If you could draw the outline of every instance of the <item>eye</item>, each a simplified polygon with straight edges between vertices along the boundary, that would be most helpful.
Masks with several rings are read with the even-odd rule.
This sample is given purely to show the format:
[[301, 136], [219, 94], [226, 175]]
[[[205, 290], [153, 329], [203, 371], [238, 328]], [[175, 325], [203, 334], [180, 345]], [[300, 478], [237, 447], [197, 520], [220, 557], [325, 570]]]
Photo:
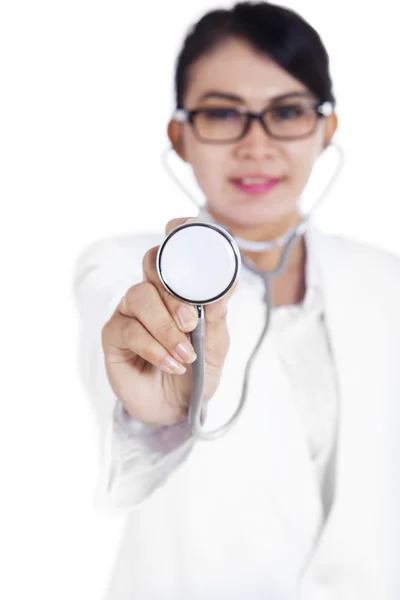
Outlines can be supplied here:
[[272, 112], [272, 116], [277, 119], [282, 120], [290, 120], [300, 118], [306, 114], [306, 108], [298, 105], [296, 106], [286, 106], [278, 107]]
[[235, 120], [240, 118], [240, 114], [237, 110], [233, 109], [225, 108], [211, 108], [209, 109], [204, 109], [202, 112], [205, 118], [209, 120]]

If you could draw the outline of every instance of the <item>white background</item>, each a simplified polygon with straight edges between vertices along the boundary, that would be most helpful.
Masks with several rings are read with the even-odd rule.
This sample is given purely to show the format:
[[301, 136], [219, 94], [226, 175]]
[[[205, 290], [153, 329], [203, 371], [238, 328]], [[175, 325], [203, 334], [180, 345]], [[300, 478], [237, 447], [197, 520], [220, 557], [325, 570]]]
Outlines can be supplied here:
[[[0, 126], [1, 276], [0, 527], [0, 597], [9, 600], [37, 597], [43, 600], [101, 600], [116, 552], [123, 518], [96, 513], [92, 505], [98, 471], [98, 454], [95, 421], [77, 376], [77, 320], [71, 287], [74, 262], [85, 246], [104, 236], [159, 229], [172, 217], [196, 215], [196, 210], [169, 181], [160, 166], [160, 153], [166, 145], [166, 124], [173, 106], [173, 71], [175, 58], [187, 26], [215, 3], [203, 0], [156, 0], [152, 2], [85, 0], [22, 2], [18, 0], [3, 0], [0, 12]], [[395, 1], [384, 0], [377, 4], [351, 0], [298, 0], [285, 3], [305, 16], [319, 31], [329, 50], [340, 121], [337, 138], [348, 156], [345, 170], [317, 219], [325, 229], [365, 239], [400, 254], [398, 141], [400, 133], [397, 86], [399, 48]]]

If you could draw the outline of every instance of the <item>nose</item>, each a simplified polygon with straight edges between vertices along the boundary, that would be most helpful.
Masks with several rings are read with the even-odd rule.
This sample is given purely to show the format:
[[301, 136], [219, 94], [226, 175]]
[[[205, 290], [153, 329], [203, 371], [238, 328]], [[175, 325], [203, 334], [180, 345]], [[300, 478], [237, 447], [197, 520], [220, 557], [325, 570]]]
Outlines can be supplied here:
[[277, 148], [276, 141], [271, 138], [263, 128], [260, 122], [254, 119], [250, 122], [250, 127], [245, 136], [237, 144], [236, 151], [239, 158], [246, 159], [263, 159], [275, 156], [277, 153]]

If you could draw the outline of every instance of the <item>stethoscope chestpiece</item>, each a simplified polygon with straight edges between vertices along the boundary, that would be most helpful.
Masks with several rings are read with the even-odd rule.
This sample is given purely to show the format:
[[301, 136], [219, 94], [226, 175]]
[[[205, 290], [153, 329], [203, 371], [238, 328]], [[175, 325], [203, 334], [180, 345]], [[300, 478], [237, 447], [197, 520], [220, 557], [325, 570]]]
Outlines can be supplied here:
[[169, 293], [179, 300], [194, 305], [201, 306], [218, 301], [231, 289], [240, 274], [241, 260], [240, 251], [233, 237], [223, 228], [212, 223], [198, 221], [186, 223], [173, 230], [164, 240], [159, 248], [156, 261], [158, 274], [162, 283]]
[[212, 440], [225, 434], [237, 420], [238, 415], [234, 415], [230, 422], [215, 431], [204, 431], [203, 426], [205, 415], [205, 407], [202, 400], [203, 396], [205, 373], [205, 328], [206, 318], [204, 306], [222, 299], [233, 286], [240, 273], [241, 261], [240, 251], [233, 237], [223, 228], [213, 223], [197, 221], [183, 224], [172, 231], [159, 247], [156, 263], [159, 277], [163, 285], [170, 294], [179, 300], [196, 306], [199, 319], [196, 327], [189, 335], [197, 357], [192, 366], [192, 391], [188, 415], [188, 420], [193, 436], [199, 439]]

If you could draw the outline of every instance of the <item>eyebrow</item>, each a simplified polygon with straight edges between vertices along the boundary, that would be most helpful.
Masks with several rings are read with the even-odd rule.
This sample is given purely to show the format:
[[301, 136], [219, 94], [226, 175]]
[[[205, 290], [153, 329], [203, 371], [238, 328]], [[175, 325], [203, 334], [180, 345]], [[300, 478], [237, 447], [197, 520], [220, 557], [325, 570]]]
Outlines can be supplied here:
[[[235, 102], [239, 102], [243, 103], [245, 102], [244, 98], [233, 94], [222, 92], [212, 90], [207, 92], [200, 97], [199, 101], [203, 101], [207, 99], [217, 98], [220, 99], [229, 100]], [[283, 94], [270, 98], [270, 102], [276, 103], [275, 102], [283, 100], [294, 97], [304, 97], [308, 98], [313, 97], [311, 93], [306, 91], [296, 91]]]

